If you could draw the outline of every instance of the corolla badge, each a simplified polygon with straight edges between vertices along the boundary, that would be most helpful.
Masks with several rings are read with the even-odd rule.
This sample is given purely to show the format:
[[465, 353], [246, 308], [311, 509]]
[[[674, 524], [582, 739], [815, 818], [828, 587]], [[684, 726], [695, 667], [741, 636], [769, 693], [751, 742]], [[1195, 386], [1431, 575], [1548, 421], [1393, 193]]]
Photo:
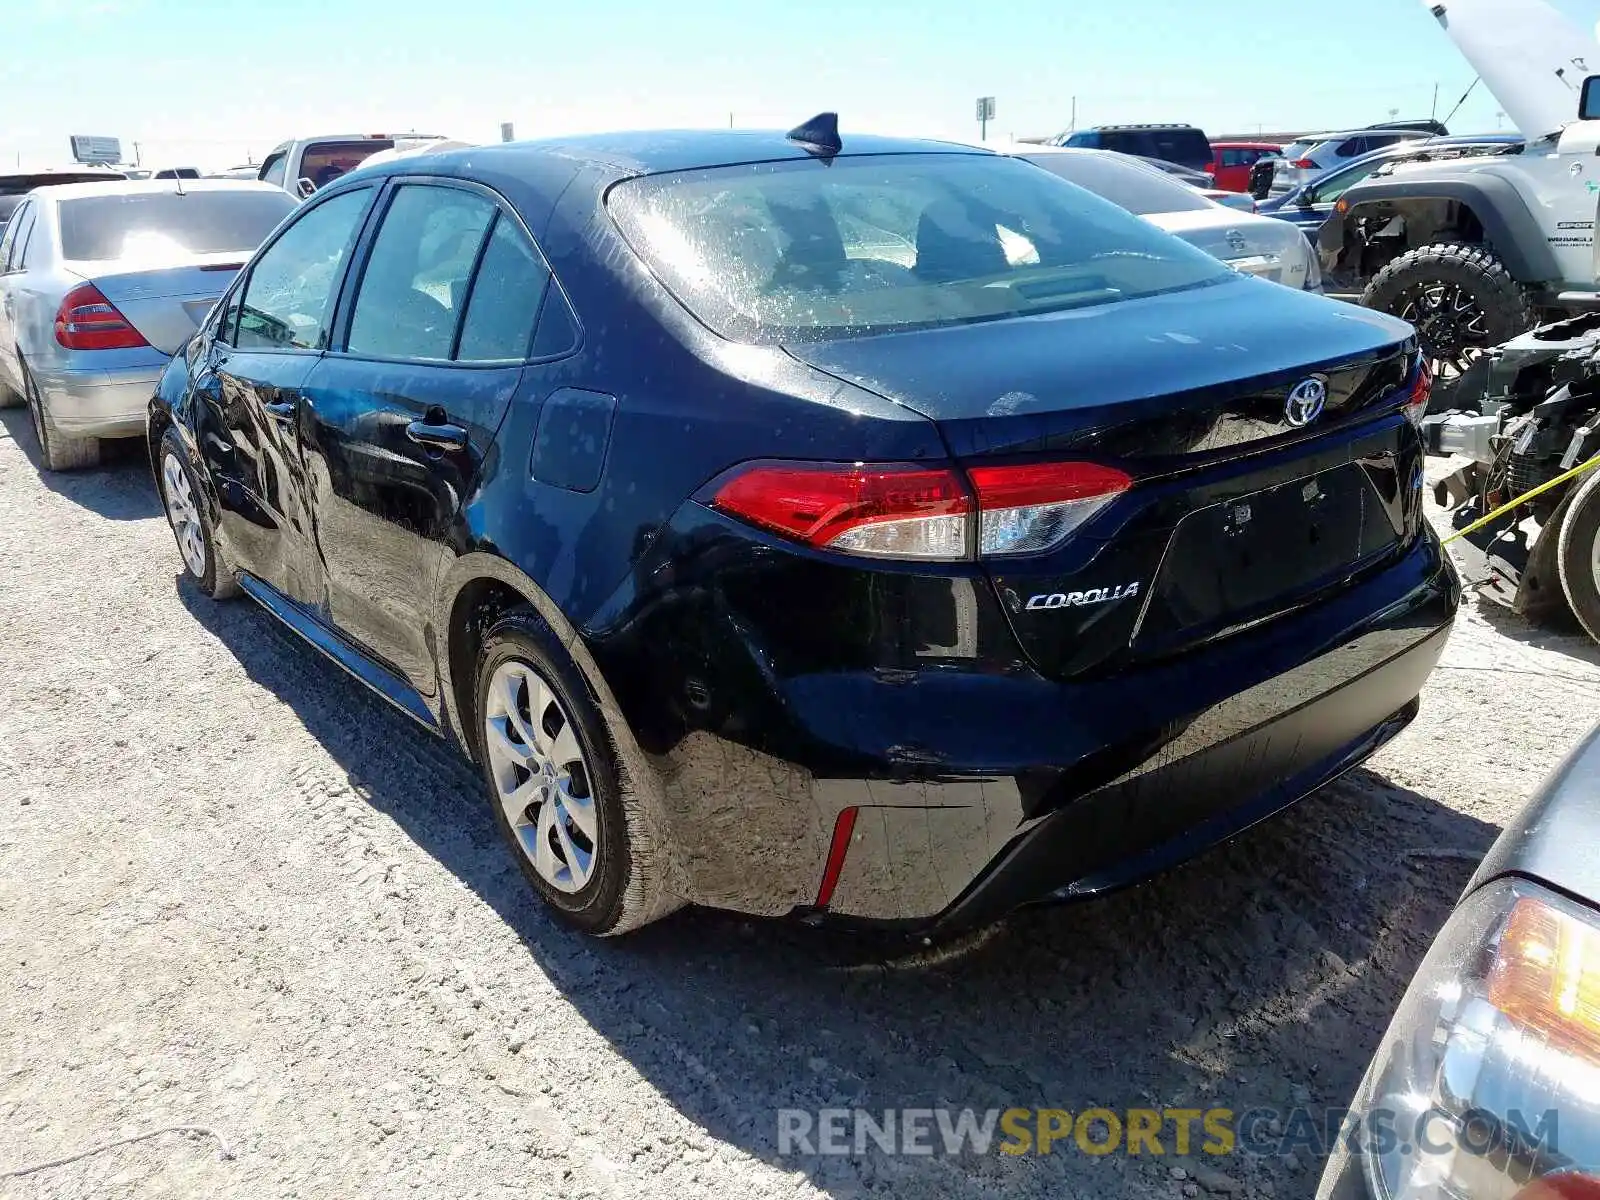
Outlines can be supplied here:
[[1285, 408], [1285, 419], [1291, 427], [1303, 427], [1315, 420], [1323, 411], [1327, 397], [1326, 384], [1320, 379], [1312, 377], [1300, 382], [1289, 392]]
[[1112, 588], [1103, 588], [1065, 593], [1039, 594], [1030, 597], [1025, 606], [1027, 610], [1055, 609], [1093, 605], [1129, 598], [1139, 595], [1139, 582], [1132, 582]]

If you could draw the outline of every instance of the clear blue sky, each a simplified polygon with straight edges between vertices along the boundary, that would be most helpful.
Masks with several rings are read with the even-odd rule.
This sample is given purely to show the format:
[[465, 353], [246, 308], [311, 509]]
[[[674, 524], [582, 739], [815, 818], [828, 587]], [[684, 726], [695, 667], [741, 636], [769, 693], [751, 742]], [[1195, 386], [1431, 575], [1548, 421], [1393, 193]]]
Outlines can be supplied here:
[[[417, 128], [471, 140], [495, 140], [500, 120], [512, 120], [519, 136], [621, 127], [725, 124], [787, 126], [822, 108], [838, 109], [842, 128], [975, 139], [974, 98], [993, 93], [999, 109], [990, 136], [1047, 134], [1066, 127], [1075, 94], [1079, 123], [1186, 119], [1211, 131], [1348, 125], [1429, 114], [1436, 82], [1442, 118], [1474, 78], [1418, 0], [1016, 0], [985, 4], [932, 0], [817, 0], [804, 4], [757, 0], [599, 0], [562, 4], [475, 0], [425, 4], [400, 0], [270, 0], [259, 5], [193, 0], [3, 0], [6, 124], [0, 127], [0, 164], [55, 165], [66, 159], [69, 133], [110, 135], [141, 144], [145, 159], [226, 167], [295, 134]], [[1462, 131], [1494, 128], [1498, 106], [1481, 86], [1451, 124]], [[1594, 31], [1600, 0], [1554, 0], [1582, 29]]]

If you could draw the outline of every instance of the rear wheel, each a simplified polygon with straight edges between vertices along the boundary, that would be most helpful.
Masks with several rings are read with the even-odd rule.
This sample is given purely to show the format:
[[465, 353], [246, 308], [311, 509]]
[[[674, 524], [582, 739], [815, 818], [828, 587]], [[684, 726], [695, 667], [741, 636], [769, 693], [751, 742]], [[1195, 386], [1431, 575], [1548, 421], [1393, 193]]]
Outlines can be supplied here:
[[491, 794], [495, 820], [529, 883], [566, 922], [591, 935], [619, 934], [640, 927], [677, 907], [663, 888], [658, 832], [621, 770], [605, 719], [581, 671], [549, 627], [530, 609], [516, 609], [497, 622], [487, 634], [479, 661], [476, 696], [480, 762]]
[[186, 446], [176, 429], [169, 427], [162, 439], [157, 469], [157, 482], [179, 550], [185, 565], [185, 574], [203, 593], [214, 599], [225, 599], [237, 594], [238, 586], [232, 569], [222, 557], [211, 518]]
[[1535, 326], [1535, 314], [1523, 289], [1489, 248], [1473, 243], [1442, 242], [1423, 246], [1397, 257], [1373, 278], [1361, 296], [1364, 305], [1402, 318], [1416, 327], [1420, 345], [1434, 373], [1435, 408], [1446, 407], [1456, 395], [1470, 391], [1470, 381], [1483, 373], [1474, 370], [1489, 350]]
[[1600, 643], [1600, 468], [1593, 468], [1573, 498], [1561, 527], [1558, 548], [1559, 571], [1564, 592], [1573, 611], [1591, 637]]
[[100, 458], [100, 441], [93, 437], [70, 437], [52, 429], [45, 413], [43, 399], [31, 374], [24, 364], [22, 375], [29, 409], [36, 437], [40, 447], [42, 465], [50, 471], [65, 471], [98, 465]]

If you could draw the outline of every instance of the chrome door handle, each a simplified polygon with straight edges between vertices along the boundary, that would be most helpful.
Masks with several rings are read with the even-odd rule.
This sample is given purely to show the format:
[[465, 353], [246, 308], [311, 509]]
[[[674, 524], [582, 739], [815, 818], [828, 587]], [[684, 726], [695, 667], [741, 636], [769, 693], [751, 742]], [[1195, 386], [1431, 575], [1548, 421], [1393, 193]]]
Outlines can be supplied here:
[[423, 420], [414, 420], [406, 426], [406, 434], [409, 439], [418, 444], [441, 451], [457, 451], [467, 448], [469, 437], [467, 430], [454, 424], [434, 423]]

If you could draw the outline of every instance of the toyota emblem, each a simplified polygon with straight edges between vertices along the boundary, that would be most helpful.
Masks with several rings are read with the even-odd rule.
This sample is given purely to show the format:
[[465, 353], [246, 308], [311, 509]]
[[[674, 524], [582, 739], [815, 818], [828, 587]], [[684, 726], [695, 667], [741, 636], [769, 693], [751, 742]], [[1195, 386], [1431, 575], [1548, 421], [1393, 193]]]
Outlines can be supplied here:
[[1285, 419], [1291, 427], [1303, 427], [1314, 421], [1323, 411], [1327, 396], [1326, 384], [1319, 378], [1308, 378], [1298, 384], [1289, 392], [1285, 408]]
[[1224, 237], [1232, 251], [1242, 253], [1250, 247], [1248, 241], [1242, 232], [1236, 229], [1230, 229], [1225, 232]]

